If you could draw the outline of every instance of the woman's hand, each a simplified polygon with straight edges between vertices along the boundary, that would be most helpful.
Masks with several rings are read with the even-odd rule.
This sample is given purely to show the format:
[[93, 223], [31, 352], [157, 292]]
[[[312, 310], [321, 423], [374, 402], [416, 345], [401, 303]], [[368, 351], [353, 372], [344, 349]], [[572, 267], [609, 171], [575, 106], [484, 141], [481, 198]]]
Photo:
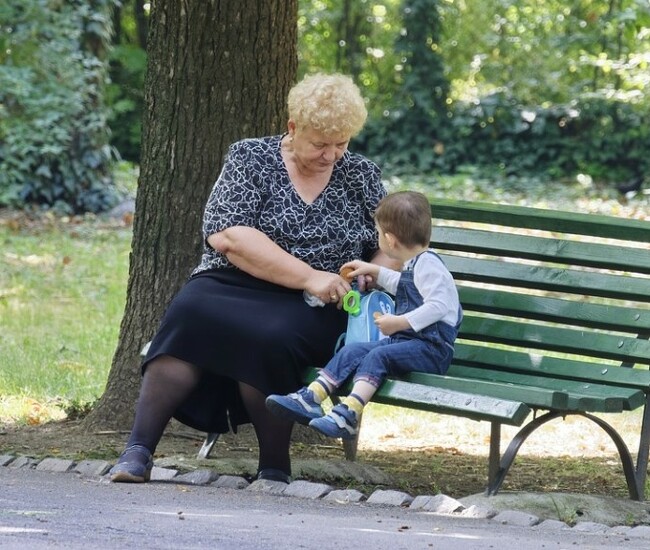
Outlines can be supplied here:
[[316, 296], [325, 303], [337, 303], [340, 309], [342, 301], [343, 296], [351, 289], [351, 284], [339, 275], [323, 271], [313, 270], [313, 274], [309, 278], [305, 290], [314, 296]]

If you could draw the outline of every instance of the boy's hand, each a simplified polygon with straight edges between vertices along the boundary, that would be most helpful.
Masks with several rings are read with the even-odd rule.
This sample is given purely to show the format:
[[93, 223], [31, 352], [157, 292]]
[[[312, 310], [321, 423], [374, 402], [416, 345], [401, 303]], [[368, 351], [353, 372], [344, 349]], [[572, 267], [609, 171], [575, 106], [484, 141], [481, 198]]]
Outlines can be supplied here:
[[380, 266], [359, 260], [352, 260], [352, 261], [345, 263], [340, 270], [341, 275], [349, 281], [356, 279], [360, 291], [364, 291], [375, 284], [379, 273]]
[[384, 335], [389, 336], [401, 330], [405, 330], [411, 328], [409, 323], [403, 315], [386, 314], [382, 314], [378, 312], [374, 312], [374, 320], [375, 324]]

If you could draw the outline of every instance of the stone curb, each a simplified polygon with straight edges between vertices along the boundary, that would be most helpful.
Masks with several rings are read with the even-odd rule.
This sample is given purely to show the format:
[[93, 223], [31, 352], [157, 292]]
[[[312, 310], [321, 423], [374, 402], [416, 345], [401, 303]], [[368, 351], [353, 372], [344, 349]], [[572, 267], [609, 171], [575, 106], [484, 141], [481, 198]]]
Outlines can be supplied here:
[[[474, 505], [466, 507], [459, 501], [443, 494], [412, 496], [401, 491], [377, 489], [368, 497], [356, 490], [337, 489], [326, 484], [297, 479], [289, 484], [267, 480], [256, 480], [250, 483], [243, 476], [221, 475], [211, 469], [200, 469], [184, 473], [174, 469], [154, 465], [151, 480], [163, 481], [184, 484], [210, 486], [221, 488], [262, 492], [267, 494], [326, 501], [341, 504], [357, 504], [364, 502], [368, 505], [387, 508], [395, 506], [416, 511], [425, 511], [430, 514], [451, 517], [485, 519], [503, 524], [527, 527], [543, 530], [572, 530], [599, 535], [607, 534], [650, 539], [650, 526], [642, 525], [631, 527], [622, 525], [613, 526], [592, 522], [577, 522], [573, 527], [562, 521], [550, 519], [544, 520], [534, 515], [519, 511], [509, 510], [498, 512]], [[34, 458], [10, 455], [0, 455], [0, 467], [33, 469], [44, 472], [57, 473], [74, 473], [83, 477], [97, 477], [108, 480], [107, 474], [112, 464], [102, 460], [84, 460], [77, 463], [71, 460], [56, 458], [45, 458], [39, 461]]]

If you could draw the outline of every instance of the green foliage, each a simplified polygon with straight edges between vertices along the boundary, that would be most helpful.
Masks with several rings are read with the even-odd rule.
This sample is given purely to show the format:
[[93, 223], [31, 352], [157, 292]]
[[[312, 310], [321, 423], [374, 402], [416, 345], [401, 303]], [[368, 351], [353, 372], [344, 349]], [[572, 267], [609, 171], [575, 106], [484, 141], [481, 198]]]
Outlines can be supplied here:
[[73, 399], [68, 402], [65, 402], [63, 408], [65, 415], [68, 420], [77, 420], [82, 419], [89, 414], [97, 403], [97, 399], [89, 400], [91, 401], [77, 399]]
[[106, 101], [110, 110], [108, 120], [111, 130], [111, 145], [117, 149], [123, 159], [138, 163], [140, 159], [141, 123], [144, 106], [144, 80], [147, 58], [145, 50], [134, 44], [116, 45], [112, 50], [110, 57], [110, 67], [111, 81], [106, 90]]
[[[411, 173], [453, 173], [472, 164], [499, 176], [534, 174], [543, 177], [571, 177], [581, 172], [595, 179], [619, 182], [647, 172], [648, 141], [647, 116], [650, 104], [643, 91], [650, 82], [649, 63], [650, 5], [636, 0], [622, 0], [594, 4], [585, 0], [568, 5], [560, 0], [466, 0], [462, 2], [426, 0], [339, 2], [332, 0], [301, 1], [299, 18], [301, 71], [340, 70], [354, 74], [367, 98], [370, 116], [365, 130], [355, 141], [354, 147], [379, 161], [387, 175]], [[351, 47], [348, 28], [358, 28], [357, 44]]]
[[403, 0], [403, 27], [395, 42], [395, 49], [402, 59], [399, 82], [400, 86], [398, 97], [399, 108], [408, 110], [403, 116], [420, 120], [443, 116], [446, 110], [446, 102], [449, 91], [449, 85], [444, 74], [443, 61], [439, 53], [440, 47], [441, 27], [439, 11], [439, 0]]
[[402, 30], [397, 36], [394, 49], [399, 54], [401, 62], [396, 67], [397, 82], [399, 86], [382, 116], [371, 120], [359, 141], [359, 147], [373, 156], [381, 158], [386, 168], [390, 171], [392, 166], [395, 170], [406, 167], [412, 172], [428, 172], [436, 167], [437, 155], [446, 123], [447, 103], [449, 85], [444, 72], [444, 65], [439, 53], [441, 32], [438, 0], [403, 0], [402, 5]]
[[102, 59], [111, 30], [107, 12], [112, 0], [73, 1], [37, 0], [27, 3], [17, 0], [6, 0], [0, 8], [0, 172], [0, 204], [30, 204], [54, 208], [63, 212], [99, 212], [111, 206], [116, 198], [110, 173], [113, 156], [109, 146], [106, 116], [102, 96], [107, 71]]
[[450, 141], [441, 159], [443, 165], [448, 171], [465, 164], [494, 168], [507, 175], [532, 173], [557, 178], [571, 177], [583, 173], [597, 179], [612, 179], [619, 181], [641, 176], [650, 168], [647, 152], [650, 141], [649, 114], [642, 105], [615, 100], [592, 94], [586, 94], [569, 103], [544, 107], [523, 105], [507, 94], [498, 92], [468, 104], [457, 104], [451, 121], [456, 133], [456, 141]]
[[605, 97], [598, 94], [584, 94], [570, 103], [547, 106], [526, 106], [506, 92], [497, 92], [470, 102], [457, 102], [448, 113], [447, 124], [436, 134], [437, 140], [433, 145], [427, 140], [430, 136], [399, 132], [403, 126], [400, 120], [393, 119], [381, 125], [370, 122], [359, 140], [359, 149], [378, 160], [388, 174], [412, 174], [431, 171], [450, 174], [470, 166], [480, 167], [483, 171], [501, 177], [535, 175], [539, 177], [561, 179], [584, 174], [595, 180], [623, 182], [644, 177], [650, 170], [650, 112], [646, 104]]
[[[453, 173], [473, 164], [504, 178], [511, 174], [562, 177], [583, 173], [602, 181], [619, 181], [647, 173], [649, 99], [645, 91], [650, 85], [650, 5], [646, 0], [608, 0], [604, 2], [544, 0], [300, 0], [298, 17], [300, 74], [318, 71], [340, 71], [354, 75], [368, 101], [369, 121], [354, 147], [379, 161], [387, 175], [409, 173]], [[110, 205], [115, 195], [111, 180], [112, 150], [131, 163], [139, 162], [148, 15], [144, 0], [7, 0], [0, 4], [0, 204], [37, 203], [72, 211], [98, 211]], [[109, 12], [114, 23], [113, 48], [106, 50], [111, 30]]]
[[461, 2], [445, 2], [441, 13], [443, 29], [442, 52], [456, 99], [473, 99], [504, 89], [526, 104], [567, 103], [577, 95], [605, 90], [642, 91], [649, 82], [648, 61], [650, 46], [647, 39], [650, 26], [650, 4], [645, 0], [610, 0], [599, 2], [580, 0], [568, 3], [563, 0], [465, 0]]
[[299, 5], [298, 22], [299, 42], [298, 46], [299, 76], [316, 71], [351, 73], [369, 100], [368, 107], [371, 118], [381, 117], [383, 112], [395, 99], [395, 95], [399, 88], [398, 75], [401, 65], [401, 57], [394, 47], [396, 38], [402, 30], [401, 11], [401, 0], [387, 0], [380, 2], [364, 0], [300, 0]]
[[111, 129], [111, 145], [117, 149], [122, 159], [135, 163], [140, 162], [141, 124], [144, 107], [144, 78], [147, 64], [146, 37], [149, 21], [149, 13], [143, 0], [123, 0], [113, 7], [113, 27], [112, 46], [109, 56], [109, 69], [110, 83], [107, 87], [105, 98], [109, 113], [108, 122]]

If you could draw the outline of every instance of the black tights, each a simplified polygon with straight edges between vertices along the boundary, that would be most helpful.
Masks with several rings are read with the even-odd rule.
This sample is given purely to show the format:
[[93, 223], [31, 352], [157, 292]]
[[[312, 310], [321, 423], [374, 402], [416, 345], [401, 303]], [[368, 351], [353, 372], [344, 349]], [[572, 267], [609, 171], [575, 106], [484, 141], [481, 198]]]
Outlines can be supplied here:
[[[166, 426], [176, 410], [189, 396], [201, 379], [201, 372], [199, 368], [170, 356], [162, 356], [150, 362], [145, 372], [136, 409], [134, 424], [127, 446], [142, 445], [154, 453]], [[259, 445], [259, 456], [258, 469], [278, 469], [290, 475], [291, 471], [289, 448], [293, 423], [281, 419], [271, 414], [265, 407], [265, 395], [253, 387], [243, 383], [239, 383], [240, 392], [244, 405], [255, 430]]]
[[147, 448], [153, 454], [163, 434], [165, 428], [176, 410], [187, 398], [199, 382], [201, 377], [200, 369], [190, 364], [169, 356], [160, 356], [151, 362], [147, 367], [144, 374], [136, 409], [134, 424], [127, 446], [134, 445], [141, 445]]
[[269, 412], [265, 405], [266, 396], [252, 386], [239, 382], [240, 392], [244, 405], [255, 430], [259, 446], [258, 470], [271, 468], [280, 470], [291, 476], [291, 465], [289, 449], [293, 422], [289, 422], [278, 417]]

